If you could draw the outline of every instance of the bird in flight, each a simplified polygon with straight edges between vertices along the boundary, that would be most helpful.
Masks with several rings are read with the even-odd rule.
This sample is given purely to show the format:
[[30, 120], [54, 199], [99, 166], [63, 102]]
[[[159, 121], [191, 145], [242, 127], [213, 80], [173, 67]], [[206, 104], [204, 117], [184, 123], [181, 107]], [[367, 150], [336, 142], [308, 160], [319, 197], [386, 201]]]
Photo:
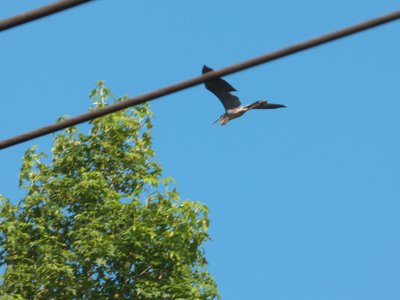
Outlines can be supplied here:
[[[268, 103], [267, 101], [257, 101], [251, 104], [244, 106], [243, 107], [237, 96], [230, 94], [237, 90], [223, 79], [219, 78], [208, 80], [204, 83], [206, 88], [216, 96], [217, 96], [222, 103], [225, 109], [225, 113], [218, 118], [213, 124], [219, 122], [222, 126], [227, 124], [231, 120], [237, 118], [241, 116], [248, 111], [252, 109], [274, 109], [278, 108], [287, 107], [285, 105]], [[205, 65], [204, 64], [202, 71], [203, 74], [207, 72], [213, 71], [214, 70]]]

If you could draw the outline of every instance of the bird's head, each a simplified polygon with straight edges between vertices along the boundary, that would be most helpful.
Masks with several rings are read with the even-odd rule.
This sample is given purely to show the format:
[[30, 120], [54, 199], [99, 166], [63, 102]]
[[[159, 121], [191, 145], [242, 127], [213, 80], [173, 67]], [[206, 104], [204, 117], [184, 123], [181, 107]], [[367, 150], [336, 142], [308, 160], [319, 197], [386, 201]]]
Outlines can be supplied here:
[[220, 116], [217, 120], [212, 123], [213, 124], [217, 123], [218, 122], [219, 122], [221, 126], [225, 125], [229, 122], [229, 118], [225, 115], [227, 114], [224, 114]]

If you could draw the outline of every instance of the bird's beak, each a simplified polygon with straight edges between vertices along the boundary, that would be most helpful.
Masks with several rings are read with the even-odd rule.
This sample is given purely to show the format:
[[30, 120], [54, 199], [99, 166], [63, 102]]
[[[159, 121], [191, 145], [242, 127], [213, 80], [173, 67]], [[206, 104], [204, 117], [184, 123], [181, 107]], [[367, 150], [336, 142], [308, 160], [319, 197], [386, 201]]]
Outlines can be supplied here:
[[219, 118], [210, 125], [213, 125], [219, 121], [221, 119]]

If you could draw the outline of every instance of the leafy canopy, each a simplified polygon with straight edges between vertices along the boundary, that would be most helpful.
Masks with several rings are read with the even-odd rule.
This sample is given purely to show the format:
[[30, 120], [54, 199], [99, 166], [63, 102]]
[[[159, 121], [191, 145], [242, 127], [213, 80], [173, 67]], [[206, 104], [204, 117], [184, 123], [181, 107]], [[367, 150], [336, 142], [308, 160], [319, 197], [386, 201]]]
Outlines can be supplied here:
[[[0, 194], [0, 263], [4, 269], [0, 290], [3, 299], [212, 299], [219, 298], [215, 282], [207, 271], [203, 245], [209, 238], [207, 233], [209, 221], [207, 207], [197, 202], [181, 201], [175, 188], [171, 188], [171, 178], [162, 178], [162, 169], [154, 159], [150, 130], [152, 126], [149, 105], [143, 105], [91, 120], [89, 134], [80, 133], [75, 127], [69, 128], [54, 138], [51, 158], [31, 147], [24, 154], [20, 177], [20, 186], [26, 190], [26, 195], [16, 206]], [[93, 109], [106, 106], [106, 100], [124, 101], [124, 97], [116, 99], [100, 81], [90, 96], [94, 103]]]

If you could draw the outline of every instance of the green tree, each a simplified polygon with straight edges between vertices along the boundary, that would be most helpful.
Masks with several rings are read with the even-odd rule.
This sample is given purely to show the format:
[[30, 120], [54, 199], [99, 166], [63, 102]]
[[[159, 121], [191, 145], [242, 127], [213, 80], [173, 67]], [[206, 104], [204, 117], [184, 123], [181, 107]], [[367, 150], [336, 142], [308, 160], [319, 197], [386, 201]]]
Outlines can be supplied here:
[[[149, 131], [152, 126], [149, 105], [142, 105], [91, 121], [89, 134], [82, 134], [73, 126], [55, 137], [50, 158], [30, 147], [24, 154], [20, 177], [20, 186], [27, 191], [26, 196], [16, 206], [0, 194], [0, 250], [0, 263], [4, 269], [0, 289], [1, 299], [214, 299], [219, 297], [215, 282], [207, 271], [203, 245], [209, 238], [207, 233], [209, 221], [207, 207], [199, 203], [180, 200], [171, 178], [162, 178], [162, 169], [155, 160]], [[124, 97], [116, 99], [100, 81], [90, 96], [94, 103], [93, 109], [106, 106], [106, 100], [124, 101]]]

